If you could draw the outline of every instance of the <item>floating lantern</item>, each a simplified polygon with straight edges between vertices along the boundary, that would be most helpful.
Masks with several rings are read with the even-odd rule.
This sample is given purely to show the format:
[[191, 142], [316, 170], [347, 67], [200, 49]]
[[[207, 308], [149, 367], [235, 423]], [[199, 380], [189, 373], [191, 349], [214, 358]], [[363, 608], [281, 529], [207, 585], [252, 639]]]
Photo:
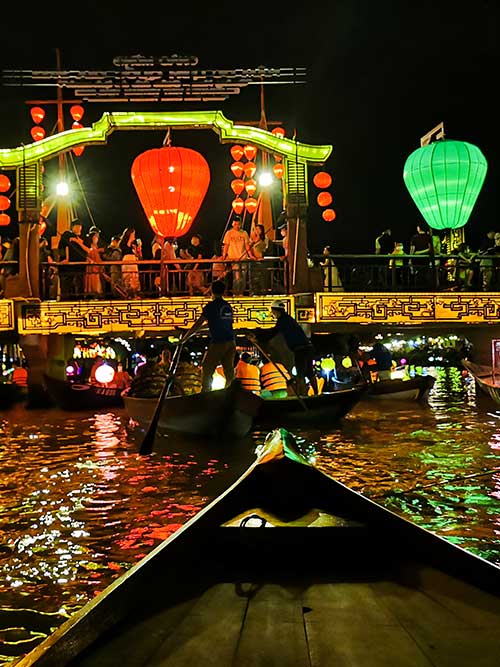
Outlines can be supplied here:
[[84, 114], [84, 108], [80, 105], [72, 105], [70, 108], [70, 114], [74, 121], [79, 121], [83, 118]]
[[468, 220], [486, 177], [487, 161], [479, 148], [467, 142], [443, 139], [418, 148], [406, 159], [403, 175], [404, 182], [412, 198], [423, 217], [430, 227], [437, 230], [448, 229], [457, 229], [464, 226]]
[[258, 206], [258, 202], [255, 198], [249, 197], [245, 200], [245, 207], [246, 211], [250, 214], [252, 214], [256, 212]]
[[44, 128], [40, 126], [33, 126], [30, 131], [30, 133], [34, 141], [39, 141], [45, 138], [46, 134], [46, 132]]
[[284, 167], [283, 163], [279, 162], [273, 166], [273, 172], [276, 177], [276, 178], [281, 179], [283, 178], [284, 172]]
[[234, 194], [238, 195], [242, 192], [245, 187], [245, 184], [243, 179], [235, 179], [231, 181], [231, 189], [233, 190]]
[[2, 193], [6, 192], [10, 189], [11, 185], [10, 179], [4, 174], [0, 174], [0, 193]]
[[0, 226], [6, 226], [10, 224], [11, 220], [10, 216], [8, 214], [4, 213], [0, 213]]
[[242, 162], [236, 161], [230, 167], [233, 174], [236, 178], [240, 178], [243, 174], [244, 170], [244, 166]]
[[255, 180], [253, 179], [249, 179], [245, 184], [245, 189], [247, 193], [250, 197], [253, 197], [257, 189], [257, 184]]
[[230, 152], [233, 159], [233, 160], [238, 161], [242, 158], [244, 154], [244, 150], [242, 146], [238, 145], [235, 145], [231, 147]]
[[323, 207], [328, 206], [332, 203], [333, 199], [331, 194], [327, 192], [320, 192], [317, 197], [317, 202], [319, 206]]
[[210, 170], [207, 162], [201, 154], [191, 149], [168, 146], [146, 151], [135, 158], [131, 170], [131, 177], [142, 205], [153, 231], [163, 237], [176, 238], [188, 232], [206, 195], [210, 180]]
[[233, 201], [231, 205], [233, 210], [236, 215], [240, 215], [243, 211], [245, 206], [245, 203], [243, 199], [239, 197], [238, 197], [233, 200]]
[[36, 106], [31, 108], [30, 113], [32, 119], [34, 123], [39, 124], [44, 120], [45, 116], [45, 110], [38, 106]]
[[0, 195], [0, 211], [4, 211], [8, 209], [10, 207], [11, 203], [10, 199], [6, 196], [4, 195]]
[[272, 134], [281, 138], [284, 138], [285, 136], [285, 130], [281, 127], [277, 127], [272, 130]]
[[333, 221], [336, 217], [336, 214], [334, 210], [330, 208], [328, 208], [323, 211], [322, 216], [325, 221], [329, 222]]
[[313, 178], [313, 182], [316, 187], [322, 189], [326, 188], [330, 186], [332, 182], [331, 175], [326, 172], [322, 171], [315, 174]]
[[253, 161], [257, 153], [257, 149], [255, 146], [251, 145], [245, 145], [243, 149], [246, 159], [250, 161]]
[[254, 162], [249, 161], [245, 164], [244, 165], [243, 170], [245, 174], [246, 177], [250, 179], [255, 175], [256, 171], [256, 166]]

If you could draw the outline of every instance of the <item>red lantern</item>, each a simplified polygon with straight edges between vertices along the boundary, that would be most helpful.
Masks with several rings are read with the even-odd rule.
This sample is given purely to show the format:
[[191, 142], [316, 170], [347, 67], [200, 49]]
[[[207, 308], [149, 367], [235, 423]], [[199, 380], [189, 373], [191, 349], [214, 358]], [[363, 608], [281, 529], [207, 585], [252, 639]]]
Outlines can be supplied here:
[[257, 153], [257, 149], [255, 146], [249, 145], [245, 145], [243, 149], [246, 159], [250, 161], [253, 161]]
[[285, 137], [285, 131], [284, 129], [280, 127], [277, 127], [272, 130], [272, 134], [273, 134], [278, 137], [283, 138]]
[[243, 190], [245, 186], [243, 179], [235, 179], [231, 181], [231, 188], [233, 191], [235, 195], [240, 195]]
[[245, 174], [246, 177], [250, 179], [255, 175], [256, 171], [256, 166], [254, 162], [249, 161], [244, 165], [243, 170]]
[[244, 153], [243, 147], [239, 145], [235, 145], [231, 147], [230, 152], [233, 159], [233, 160], [238, 161], [240, 160]]
[[333, 199], [331, 194], [328, 192], [323, 191], [319, 193], [317, 197], [317, 201], [318, 205], [322, 207], [329, 206], [332, 202]]
[[45, 116], [45, 110], [39, 106], [31, 107], [30, 114], [34, 123], [39, 124], [44, 120]]
[[11, 185], [11, 183], [8, 177], [4, 174], [0, 174], [0, 193], [2, 193], [6, 192], [10, 189]]
[[273, 167], [273, 172], [276, 177], [276, 178], [281, 179], [283, 178], [284, 172], [284, 167], [283, 163], [279, 162], [280, 163], [276, 163]]
[[4, 213], [0, 213], [0, 226], [6, 226], [10, 224], [11, 220], [10, 216], [8, 214]]
[[201, 154], [191, 149], [166, 146], [159, 149], [148, 150], [136, 157], [131, 167], [131, 177], [142, 205], [153, 231], [163, 237], [175, 238], [186, 234], [192, 225], [206, 194], [210, 180], [210, 172], [208, 164]]
[[249, 197], [245, 200], [245, 207], [246, 211], [250, 214], [252, 214], [257, 210], [258, 202], [255, 198]]
[[336, 214], [334, 210], [330, 208], [328, 208], [323, 211], [322, 216], [325, 221], [329, 222], [333, 221], [336, 217]]
[[78, 157], [81, 156], [85, 149], [85, 147], [83, 146], [77, 146], [72, 149], [72, 150], [74, 154]]
[[72, 123], [72, 129], [79, 129], [83, 128], [83, 125], [80, 123], [76, 121]]
[[74, 121], [79, 121], [83, 118], [84, 114], [84, 108], [80, 105], [74, 105], [70, 107], [70, 114]]
[[0, 211], [4, 211], [8, 209], [10, 207], [11, 203], [10, 199], [6, 196], [4, 195], [0, 195]]
[[250, 179], [246, 182], [245, 187], [245, 189], [247, 193], [250, 197], [253, 197], [257, 189], [257, 184], [255, 180], [254, 179]]
[[243, 199], [239, 197], [238, 197], [233, 200], [233, 201], [231, 205], [233, 210], [236, 215], [240, 215], [242, 213], [245, 206], [245, 203]]
[[44, 128], [40, 126], [33, 126], [30, 131], [32, 137], [34, 141], [38, 141], [43, 139], [45, 137], [46, 133]]
[[332, 181], [331, 176], [326, 172], [322, 171], [317, 173], [313, 178], [313, 182], [315, 186], [321, 189], [327, 188], [331, 185]]
[[233, 174], [236, 178], [240, 178], [243, 174], [244, 166], [242, 162], [236, 161], [231, 166], [231, 170]]

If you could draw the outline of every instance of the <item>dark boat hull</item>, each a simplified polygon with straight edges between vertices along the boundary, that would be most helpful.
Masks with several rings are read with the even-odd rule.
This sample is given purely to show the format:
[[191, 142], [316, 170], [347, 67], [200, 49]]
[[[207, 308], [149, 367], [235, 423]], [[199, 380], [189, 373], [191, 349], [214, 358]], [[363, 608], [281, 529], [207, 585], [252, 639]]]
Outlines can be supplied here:
[[492, 367], [488, 366], [475, 364], [467, 360], [462, 360], [463, 365], [473, 377], [477, 386], [481, 391], [492, 399], [495, 403], [500, 404], [500, 374], [494, 375]]
[[425, 400], [427, 397], [435, 382], [435, 378], [429, 375], [417, 375], [406, 380], [400, 379], [386, 380], [375, 382], [371, 384], [367, 393], [367, 397], [378, 399], [413, 400]]
[[[321, 640], [303, 636], [305, 625], [310, 633], [320, 618], [326, 625], [323, 632], [330, 635], [341, 624], [344, 629], [335, 650], [360, 643], [380, 655], [377, 663], [359, 659], [348, 664], [428, 664], [426, 652], [439, 646], [440, 664], [470, 664], [453, 660], [454, 641], [470, 628], [473, 643], [469, 655], [481, 653], [484, 665], [497, 665], [499, 647], [495, 644], [490, 663], [483, 659], [491, 633], [500, 620], [500, 569], [392, 513], [316, 470], [282, 444], [288, 435], [278, 428], [256, 461], [211, 504], [75, 615], [19, 663], [17, 667], [116, 664], [122, 662], [128, 666], [202, 664], [201, 656], [211, 656], [211, 663], [220, 667], [250, 664], [240, 642], [250, 642], [249, 650], [261, 658], [260, 664], [334, 664], [326, 654], [324, 661], [315, 661], [307, 652], [321, 649]], [[286, 648], [298, 627], [300, 638], [288, 654]], [[449, 634], [450, 641], [443, 643], [443, 627]], [[262, 528], [248, 527], [253, 520]]]
[[28, 396], [28, 392], [27, 388], [23, 388], [13, 383], [6, 383], [0, 382], [0, 410], [9, 408], [16, 403], [19, 403], [26, 400]]
[[108, 387], [101, 387], [96, 385], [73, 383], [61, 380], [45, 375], [44, 378], [44, 383], [47, 390], [54, 403], [64, 410], [74, 411], [100, 409], [104, 409], [123, 406], [123, 398], [121, 395], [122, 390]]

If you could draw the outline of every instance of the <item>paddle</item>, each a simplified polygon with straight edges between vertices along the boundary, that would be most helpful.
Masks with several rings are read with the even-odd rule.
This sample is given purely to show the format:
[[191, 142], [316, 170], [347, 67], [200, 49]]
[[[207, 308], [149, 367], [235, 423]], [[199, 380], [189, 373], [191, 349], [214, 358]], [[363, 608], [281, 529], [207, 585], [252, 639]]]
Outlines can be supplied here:
[[172, 357], [168, 372], [167, 377], [163, 385], [151, 420], [144, 438], [141, 444], [140, 450], [140, 454], [150, 454], [152, 449], [161, 412], [162, 405], [164, 400], [168, 394], [173, 383], [175, 371], [177, 367], [183, 345], [180, 341]]
[[[255, 347], [263, 356], [266, 360], [274, 364], [276, 368], [288, 384], [288, 379], [285, 373], [281, 369], [279, 365], [275, 363], [268, 353], [259, 345], [254, 336], [246, 334], [247, 336], [252, 343]], [[302, 397], [299, 395], [296, 389], [292, 383], [292, 389], [295, 395], [304, 411], [308, 411], [308, 408]]]

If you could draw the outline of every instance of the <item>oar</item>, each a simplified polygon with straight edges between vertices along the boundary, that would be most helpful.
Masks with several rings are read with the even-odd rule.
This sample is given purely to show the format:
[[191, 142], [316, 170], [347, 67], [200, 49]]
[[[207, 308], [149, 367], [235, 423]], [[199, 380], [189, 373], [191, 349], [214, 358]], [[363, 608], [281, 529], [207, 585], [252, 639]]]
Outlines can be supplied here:
[[165, 399], [173, 383], [175, 371], [179, 361], [180, 353], [182, 349], [183, 343], [179, 343], [173, 355], [166, 379], [161, 390], [155, 410], [140, 448], [140, 454], [150, 454], [152, 449], [156, 434], [158, 424], [164, 399]]
[[[268, 353], [257, 343], [256, 339], [252, 336], [250, 339], [252, 343], [255, 347], [263, 356], [266, 360], [274, 364], [276, 368], [288, 384], [288, 379], [284, 372], [281, 369], [279, 365], [275, 363]], [[306, 404], [302, 398], [298, 393], [294, 385], [292, 383], [292, 389], [295, 395], [304, 411], [308, 411], [309, 410]]]

